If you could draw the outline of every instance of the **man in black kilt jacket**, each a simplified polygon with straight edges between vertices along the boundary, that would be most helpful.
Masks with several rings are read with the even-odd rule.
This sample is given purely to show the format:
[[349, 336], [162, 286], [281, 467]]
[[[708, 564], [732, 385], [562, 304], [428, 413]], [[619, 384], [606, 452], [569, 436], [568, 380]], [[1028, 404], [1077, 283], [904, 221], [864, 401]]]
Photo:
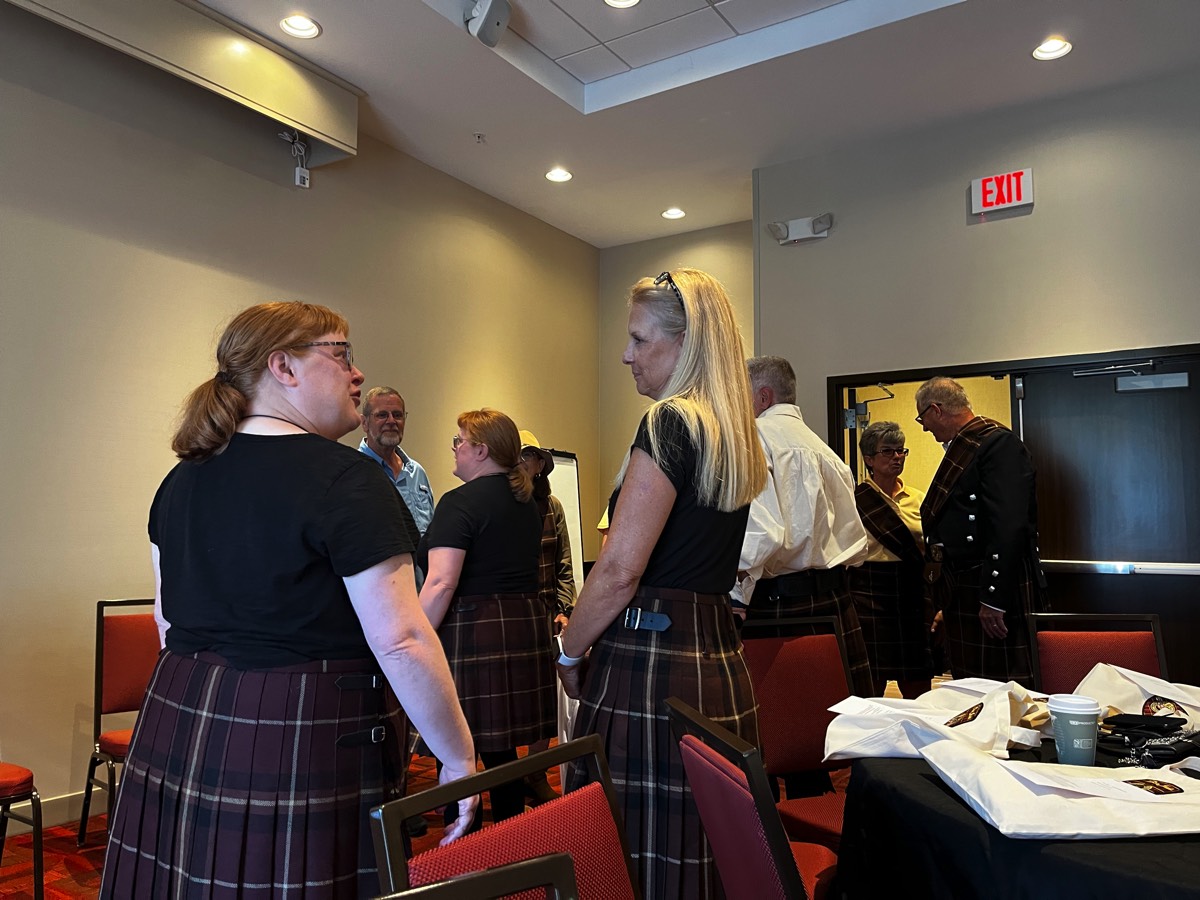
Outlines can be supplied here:
[[1005, 425], [974, 414], [964, 388], [951, 378], [937, 377], [925, 382], [916, 393], [917, 422], [947, 448], [921, 509], [926, 546], [926, 578], [932, 586], [935, 606], [941, 610], [951, 671], [956, 678], [981, 677], [1030, 685], [1033, 677], [1025, 615], [1041, 609], [1045, 583], [1037, 555], [1037, 512], [1034, 465], [1026, 446]]

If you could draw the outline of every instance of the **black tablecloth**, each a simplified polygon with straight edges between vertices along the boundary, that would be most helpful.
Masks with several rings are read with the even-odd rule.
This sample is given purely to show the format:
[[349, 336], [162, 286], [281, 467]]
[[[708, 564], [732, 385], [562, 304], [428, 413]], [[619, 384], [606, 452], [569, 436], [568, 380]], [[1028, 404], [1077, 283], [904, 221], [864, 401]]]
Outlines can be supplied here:
[[1007, 838], [986, 822], [949, 789], [924, 761], [905, 759], [861, 759], [854, 762], [847, 793], [844, 826], [839, 855], [839, 884], [849, 900], [892, 898], [1020, 898], [1090, 898], [1142, 900], [1200, 898], [1200, 835], [1110, 840], [1034, 840]]

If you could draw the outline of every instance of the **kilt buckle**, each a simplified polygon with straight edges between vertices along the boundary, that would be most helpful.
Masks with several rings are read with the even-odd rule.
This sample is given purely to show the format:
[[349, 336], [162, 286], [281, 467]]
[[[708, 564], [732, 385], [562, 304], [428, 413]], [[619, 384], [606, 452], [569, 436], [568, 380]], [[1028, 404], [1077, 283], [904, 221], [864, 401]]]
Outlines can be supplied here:
[[336, 740], [336, 745], [340, 747], [349, 747], [383, 743], [386, 739], [386, 728], [380, 724], [369, 729], [342, 735]]
[[636, 607], [628, 607], [625, 612], [623, 623], [624, 627], [633, 630], [648, 630], [660, 632], [665, 631], [671, 626], [672, 622], [669, 616], [665, 614], [646, 611]]

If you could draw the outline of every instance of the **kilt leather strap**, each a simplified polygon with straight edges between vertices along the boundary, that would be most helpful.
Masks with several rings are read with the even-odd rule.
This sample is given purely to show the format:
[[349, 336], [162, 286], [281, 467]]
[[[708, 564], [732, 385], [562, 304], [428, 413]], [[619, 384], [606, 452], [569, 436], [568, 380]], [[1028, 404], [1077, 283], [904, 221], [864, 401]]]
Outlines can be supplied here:
[[666, 614], [647, 611], [636, 607], [627, 607], [623, 622], [625, 628], [633, 630], [649, 630], [659, 632], [665, 631], [671, 627], [672, 619]]
[[365, 690], [378, 689], [384, 687], [384, 677], [380, 674], [345, 674], [338, 677], [334, 683], [339, 690]]
[[829, 569], [810, 569], [778, 576], [761, 580], [755, 590], [755, 596], [776, 597], [806, 597], [828, 592], [846, 589], [846, 568], [840, 565]]
[[370, 744], [376, 744], [384, 742], [386, 738], [386, 730], [384, 726], [379, 725], [369, 729], [342, 735], [335, 741], [338, 747], [352, 747]]

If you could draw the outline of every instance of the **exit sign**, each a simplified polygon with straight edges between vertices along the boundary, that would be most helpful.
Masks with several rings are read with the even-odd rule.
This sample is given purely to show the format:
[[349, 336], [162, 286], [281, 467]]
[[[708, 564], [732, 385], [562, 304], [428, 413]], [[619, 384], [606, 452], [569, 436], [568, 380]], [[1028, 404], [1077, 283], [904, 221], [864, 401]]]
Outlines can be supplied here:
[[1020, 170], [993, 175], [973, 180], [971, 186], [972, 213], [979, 214], [1002, 209], [1030, 205], [1034, 203], [1033, 174], [1031, 167]]

